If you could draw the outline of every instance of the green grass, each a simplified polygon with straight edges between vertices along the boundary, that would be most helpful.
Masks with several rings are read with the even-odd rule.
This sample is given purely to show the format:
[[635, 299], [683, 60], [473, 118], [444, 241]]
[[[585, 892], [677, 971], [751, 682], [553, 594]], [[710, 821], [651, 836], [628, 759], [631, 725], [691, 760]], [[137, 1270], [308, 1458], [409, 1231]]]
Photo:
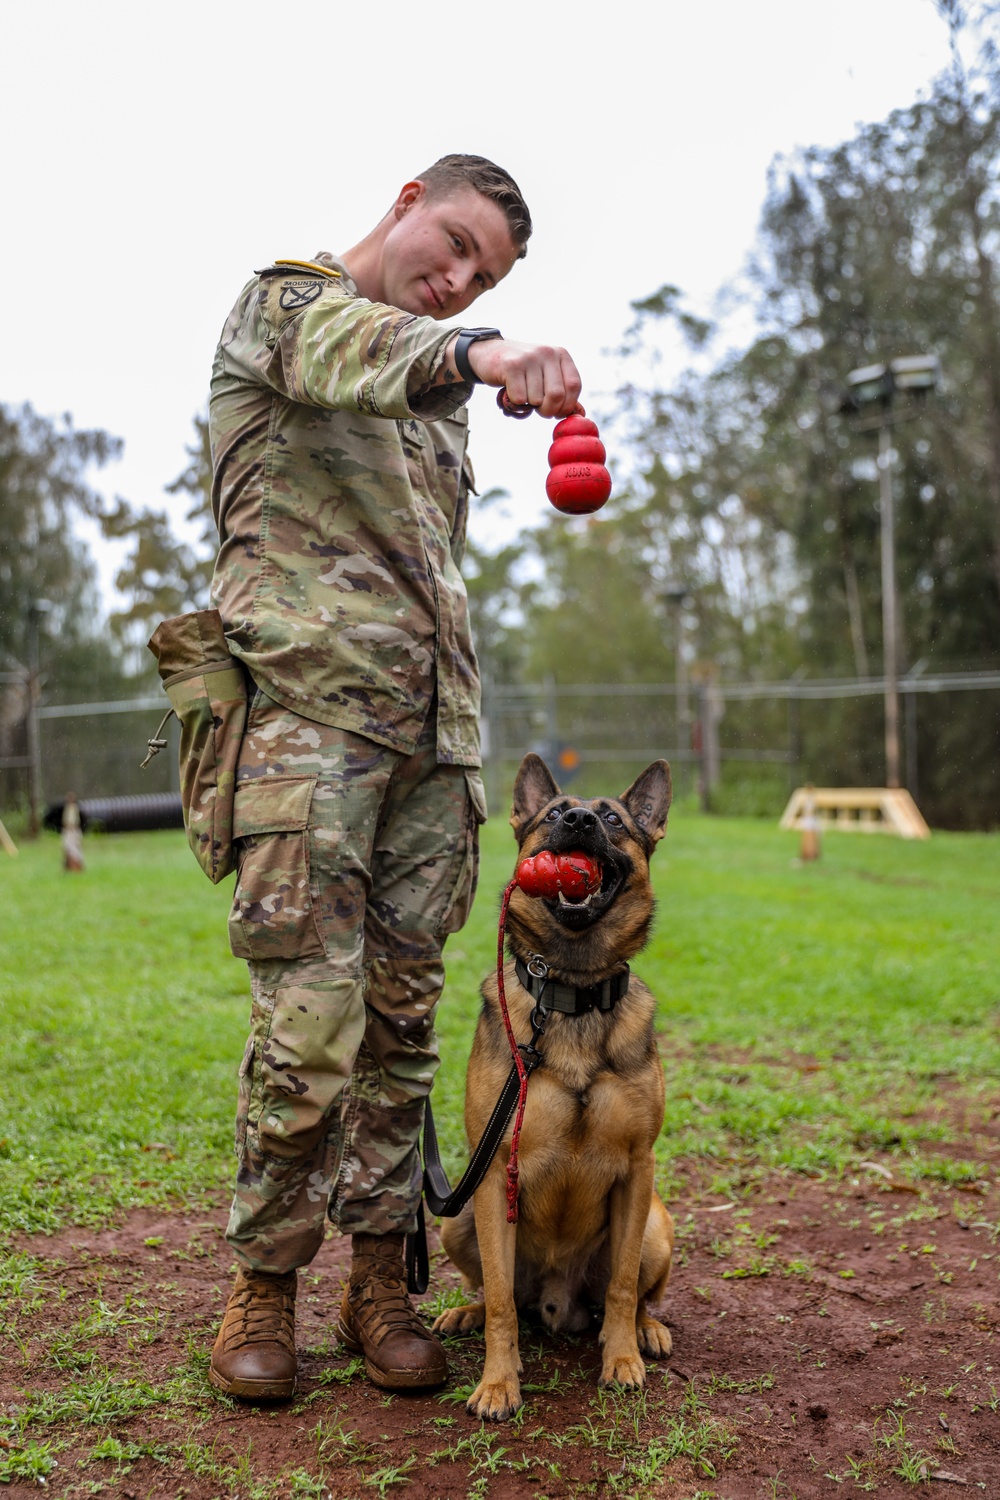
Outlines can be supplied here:
[[235, 1077], [248, 1010], [246, 970], [228, 955], [224, 924], [229, 895], [202, 877], [180, 834], [88, 839], [88, 870], [71, 877], [61, 871], [57, 842], [49, 836], [0, 865], [4, 936], [0, 951], [0, 1010], [8, 1041], [3, 1122], [0, 1126], [0, 1177], [4, 1187], [0, 1229], [52, 1230], [68, 1222], [102, 1224], [113, 1212], [133, 1205], [195, 1199], [227, 1180]]
[[[728, 1189], [771, 1167], [832, 1173], [875, 1151], [900, 1157], [897, 1170], [946, 1182], [973, 1178], [981, 1171], [973, 1147], [958, 1153], [951, 1123], [935, 1113], [942, 1080], [973, 1099], [994, 1089], [1000, 1063], [1000, 923], [996, 921], [1000, 837], [938, 834], [926, 845], [858, 835], [827, 835], [819, 865], [795, 867], [796, 840], [767, 823], [677, 815], [653, 864], [659, 907], [654, 939], [635, 966], [656, 993], [669, 1097], [659, 1156], [665, 1186], [691, 1161]], [[135, 1204], [195, 1204], [229, 1185], [235, 1085], [250, 1000], [246, 966], [230, 957], [224, 928], [232, 881], [213, 889], [200, 873], [179, 833], [90, 838], [86, 874], [64, 876], [52, 837], [0, 861], [0, 1010], [6, 1046], [0, 1152], [0, 1234], [105, 1221]], [[464, 1165], [460, 1098], [482, 976], [494, 960], [497, 898], [513, 864], [513, 841], [499, 817], [485, 829], [482, 887], [473, 920], [447, 949], [449, 981], [440, 1024], [444, 1063], [434, 1095], [446, 1162], [454, 1174]]]
[[691, 1155], [751, 1169], [841, 1170], [851, 1158], [888, 1150], [921, 1175], [953, 1182], [975, 1177], [978, 1167], [934, 1146], [955, 1144], [950, 1122], [935, 1117], [943, 1079], [968, 1094], [994, 1090], [1000, 1058], [1000, 924], [996, 923], [1000, 840], [987, 836], [938, 834], [927, 844], [904, 843], [887, 837], [829, 834], [818, 865], [795, 865], [796, 840], [760, 823], [680, 820], [661, 847], [656, 873], [660, 907], [654, 940], [636, 965], [660, 999], [661, 1035], [668, 1076], [668, 1108], [661, 1153], [664, 1164]]

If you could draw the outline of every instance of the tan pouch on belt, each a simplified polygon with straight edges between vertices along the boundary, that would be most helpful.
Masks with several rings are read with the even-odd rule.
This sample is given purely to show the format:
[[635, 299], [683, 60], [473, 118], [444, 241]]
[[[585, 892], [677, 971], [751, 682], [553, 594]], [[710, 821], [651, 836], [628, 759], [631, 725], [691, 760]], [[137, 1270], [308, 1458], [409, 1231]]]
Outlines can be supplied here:
[[167, 619], [159, 625], [147, 644], [157, 659], [159, 674], [181, 726], [179, 760], [183, 816], [189, 843], [204, 872], [216, 883], [234, 869], [232, 835], [235, 774], [247, 713], [247, 689], [244, 668], [229, 652], [219, 612], [214, 608]]

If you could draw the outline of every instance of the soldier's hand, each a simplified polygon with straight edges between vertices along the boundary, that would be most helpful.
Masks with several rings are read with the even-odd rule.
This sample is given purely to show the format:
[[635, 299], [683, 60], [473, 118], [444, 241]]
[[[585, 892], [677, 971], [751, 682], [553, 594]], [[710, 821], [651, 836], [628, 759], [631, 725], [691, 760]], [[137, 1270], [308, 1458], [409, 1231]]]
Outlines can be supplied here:
[[491, 339], [474, 342], [468, 348], [469, 364], [484, 384], [495, 387], [505, 386], [510, 400], [513, 404], [533, 406], [543, 417], [558, 418], [569, 416], [578, 410], [582, 381], [574, 361], [565, 349], [546, 345], [534, 345], [501, 339]]

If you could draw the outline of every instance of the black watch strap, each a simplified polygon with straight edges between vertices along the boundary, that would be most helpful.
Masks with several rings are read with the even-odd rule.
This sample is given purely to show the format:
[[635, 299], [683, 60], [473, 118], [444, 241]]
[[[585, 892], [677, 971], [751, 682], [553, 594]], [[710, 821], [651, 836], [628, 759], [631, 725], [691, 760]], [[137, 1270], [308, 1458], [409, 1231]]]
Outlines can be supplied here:
[[482, 383], [471, 367], [468, 357], [468, 349], [474, 342], [504, 337], [498, 328], [471, 328], [461, 330], [458, 335], [454, 350], [454, 361], [463, 382], [470, 384]]

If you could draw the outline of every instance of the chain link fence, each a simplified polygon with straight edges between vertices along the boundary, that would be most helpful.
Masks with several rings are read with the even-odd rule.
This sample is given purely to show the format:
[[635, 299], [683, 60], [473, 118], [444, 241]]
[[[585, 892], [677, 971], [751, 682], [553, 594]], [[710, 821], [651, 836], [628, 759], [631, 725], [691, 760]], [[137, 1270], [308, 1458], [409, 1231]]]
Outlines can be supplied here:
[[[791, 788], [799, 784], [872, 786], [884, 784], [882, 680], [875, 678], [816, 681], [798, 677], [782, 682], [729, 682], [710, 680], [688, 686], [674, 683], [484, 685], [483, 732], [485, 774], [492, 813], [503, 814], [519, 761], [529, 749], [541, 753], [565, 788], [581, 795], [622, 791], [652, 759], [664, 757], [672, 764], [676, 798], [698, 798], [710, 810], [777, 816]], [[72, 792], [79, 798], [177, 791], [177, 720], [167, 726], [168, 747], [143, 772], [138, 768], [167, 704], [163, 695], [100, 703], [32, 704], [31, 683], [20, 678], [0, 684], [0, 810], [26, 809], [35, 779], [40, 809]], [[932, 825], [983, 829], [1000, 827], [1000, 671], [934, 673], [926, 671], [901, 678], [904, 782]]]

